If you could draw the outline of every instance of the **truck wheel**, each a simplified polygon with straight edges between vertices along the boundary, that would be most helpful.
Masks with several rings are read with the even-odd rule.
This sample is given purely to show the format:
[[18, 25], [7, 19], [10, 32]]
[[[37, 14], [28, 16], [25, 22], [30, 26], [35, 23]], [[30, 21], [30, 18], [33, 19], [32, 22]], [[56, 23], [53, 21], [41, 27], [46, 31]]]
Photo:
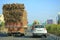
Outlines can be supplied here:
[[10, 33], [8, 33], [8, 36], [12, 36], [12, 34]]
[[21, 34], [21, 36], [26, 36], [23, 34]]

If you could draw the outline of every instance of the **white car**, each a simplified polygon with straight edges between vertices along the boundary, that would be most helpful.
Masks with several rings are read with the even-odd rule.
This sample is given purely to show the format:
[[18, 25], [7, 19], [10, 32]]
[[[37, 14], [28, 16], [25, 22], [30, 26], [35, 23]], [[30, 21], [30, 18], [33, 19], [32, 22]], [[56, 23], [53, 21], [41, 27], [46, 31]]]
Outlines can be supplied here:
[[32, 27], [32, 32], [33, 36], [42, 36], [47, 37], [47, 32], [46, 28], [42, 25], [35, 25], [33, 26]]

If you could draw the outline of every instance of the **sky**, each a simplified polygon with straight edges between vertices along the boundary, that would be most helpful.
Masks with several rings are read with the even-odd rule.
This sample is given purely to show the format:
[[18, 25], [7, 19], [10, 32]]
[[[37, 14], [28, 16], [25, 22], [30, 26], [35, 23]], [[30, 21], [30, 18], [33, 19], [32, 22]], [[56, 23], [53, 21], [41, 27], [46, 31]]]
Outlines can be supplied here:
[[0, 14], [4, 13], [3, 12], [2, 8], [4, 4], [8, 4], [17, 3], [21, 4], [20, 3], [25, 5], [25, 9], [27, 12], [28, 23], [30, 24], [33, 23], [34, 20], [37, 20], [41, 23], [45, 22], [47, 19], [53, 19], [56, 23], [57, 19], [58, 12], [60, 12], [60, 0], [0, 0]]

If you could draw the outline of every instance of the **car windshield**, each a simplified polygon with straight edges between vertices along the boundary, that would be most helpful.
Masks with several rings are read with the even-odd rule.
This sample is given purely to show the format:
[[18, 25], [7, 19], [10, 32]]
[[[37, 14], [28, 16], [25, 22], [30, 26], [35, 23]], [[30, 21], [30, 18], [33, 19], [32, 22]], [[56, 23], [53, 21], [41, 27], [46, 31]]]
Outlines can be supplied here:
[[35, 28], [44, 28], [44, 26], [40, 25], [36, 25]]

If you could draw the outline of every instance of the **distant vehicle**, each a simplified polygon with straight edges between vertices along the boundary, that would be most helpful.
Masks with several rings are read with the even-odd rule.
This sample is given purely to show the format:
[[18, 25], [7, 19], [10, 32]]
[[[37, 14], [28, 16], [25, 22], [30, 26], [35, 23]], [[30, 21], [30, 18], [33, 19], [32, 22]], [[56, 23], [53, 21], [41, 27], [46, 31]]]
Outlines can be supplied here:
[[46, 28], [42, 25], [33, 25], [32, 28], [32, 32], [33, 36], [42, 36], [47, 37], [47, 32]]

